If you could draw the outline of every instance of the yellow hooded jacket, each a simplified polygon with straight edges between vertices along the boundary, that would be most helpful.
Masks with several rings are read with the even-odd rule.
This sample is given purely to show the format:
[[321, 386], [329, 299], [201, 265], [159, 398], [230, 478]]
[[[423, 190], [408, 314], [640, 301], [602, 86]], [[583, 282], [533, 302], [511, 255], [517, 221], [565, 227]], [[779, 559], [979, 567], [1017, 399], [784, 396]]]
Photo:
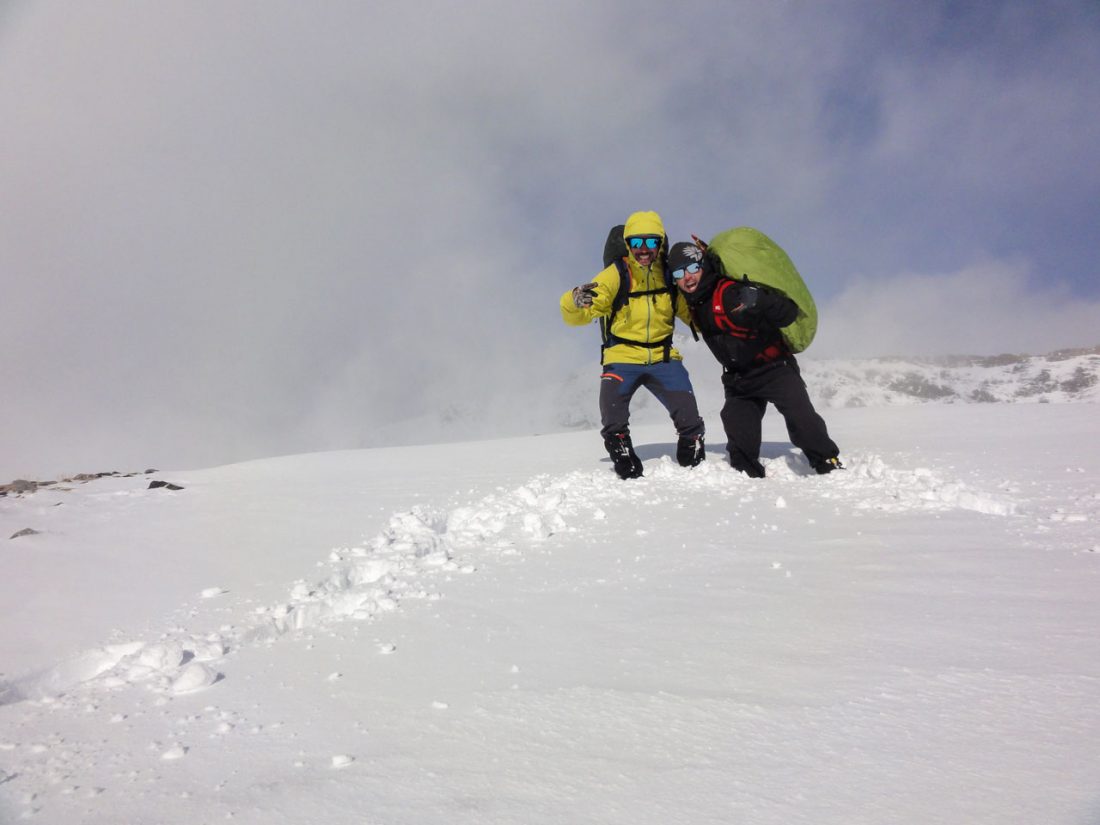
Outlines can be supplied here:
[[[613, 336], [646, 343], [661, 341], [671, 336], [674, 328], [673, 300], [666, 291], [657, 294], [632, 297], [615, 313], [611, 330]], [[569, 325], [582, 326], [611, 315], [613, 301], [619, 290], [620, 278], [618, 267], [613, 263], [594, 277], [596, 295], [589, 307], [575, 307], [570, 289], [561, 297], [560, 306], [564, 322]], [[654, 364], [664, 359], [663, 347], [648, 347], [616, 342], [603, 351], [602, 363]], [[624, 260], [631, 279], [630, 292], [658, 290], [665, 288], [663, 254], [649, 267], [642, 267], [631, 252]], [[654, 211], [634, 212], [625, 223], [624, 237], [636, 235], [661, 235], [664, 239], [663, 251], [667, 252], [668, 243], [660, 216]], [[690, 315], [686, 301], [676, 301], [676, 316], [690, 326]], [[669, 354], [670, 359], [682, 360], [682, 356], [672, 347]]]

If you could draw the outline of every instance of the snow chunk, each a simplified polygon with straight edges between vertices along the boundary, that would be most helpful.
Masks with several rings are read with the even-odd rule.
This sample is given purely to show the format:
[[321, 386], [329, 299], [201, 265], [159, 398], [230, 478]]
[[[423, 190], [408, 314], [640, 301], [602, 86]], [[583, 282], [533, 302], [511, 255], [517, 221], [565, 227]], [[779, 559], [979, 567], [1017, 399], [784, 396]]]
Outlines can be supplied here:
[[172, 693], [179, 694], [191, 693], [210, 687], [218, 680], [218, 673], [206, 665], [198, 662], [192, 662], [184, 668], [172, 683], [170, 689]]
[[184, 649], [180, 643], [172, 641], [162, 643], [147, 646], [139, 654], [138, 661], [141, 665], [156, 670], [164, 670], [177, 667], [184, 662]]

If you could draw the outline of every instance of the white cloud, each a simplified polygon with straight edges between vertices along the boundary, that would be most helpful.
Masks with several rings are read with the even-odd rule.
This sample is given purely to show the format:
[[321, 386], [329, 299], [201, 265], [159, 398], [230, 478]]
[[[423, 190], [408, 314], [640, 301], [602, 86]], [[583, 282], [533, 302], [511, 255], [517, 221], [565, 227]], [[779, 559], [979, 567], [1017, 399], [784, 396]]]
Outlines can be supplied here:
[[947, 274], [906, 274], [882, 279], [854, 278], [842, 292], [819, 307], [819, 331], [811, 352], [815, 357], [872, 357], [888, 355], [919, 355], [1025, 353], [1037, 354], [1100, 342], [1100, 301], [1076, 298], [1064, 283], [1037, 283], [1020, 263], [992, 261]]

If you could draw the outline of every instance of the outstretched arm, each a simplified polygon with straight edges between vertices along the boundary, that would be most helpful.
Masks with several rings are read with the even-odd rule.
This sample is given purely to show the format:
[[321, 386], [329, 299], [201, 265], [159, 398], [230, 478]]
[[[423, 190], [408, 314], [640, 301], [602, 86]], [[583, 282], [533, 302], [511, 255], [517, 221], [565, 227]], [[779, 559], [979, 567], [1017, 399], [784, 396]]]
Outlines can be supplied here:
[[610, 315], [612, 303], [619, 286], [619, 276], [616, 268], [612, 266], [600, 272], [591, 282], [565, 292], [560, 299], [560, 307], [564, 323], [569, 325], [580, 326], [589, 324], [595, 319]]

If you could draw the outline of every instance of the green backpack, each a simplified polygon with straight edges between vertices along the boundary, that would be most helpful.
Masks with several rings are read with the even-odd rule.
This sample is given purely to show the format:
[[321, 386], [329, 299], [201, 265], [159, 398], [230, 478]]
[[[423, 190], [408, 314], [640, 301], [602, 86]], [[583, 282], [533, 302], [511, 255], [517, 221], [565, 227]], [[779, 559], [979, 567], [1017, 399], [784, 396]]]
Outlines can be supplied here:
[[723, 275], [736, 281], [746, 277], [751, 281], [773, 288], [792, 300], [799, 307], [799, 315], [794, 322], [781, 330], [784, 339], [794, 353], [802, 352], [810, 346], [816, 333], [818, 316], [815, 303], [801, 276], [783, 249], [760, 231], [747, 227], [737, 227], [717, 234], [709, 243], [706, 251], [720, 261]]

